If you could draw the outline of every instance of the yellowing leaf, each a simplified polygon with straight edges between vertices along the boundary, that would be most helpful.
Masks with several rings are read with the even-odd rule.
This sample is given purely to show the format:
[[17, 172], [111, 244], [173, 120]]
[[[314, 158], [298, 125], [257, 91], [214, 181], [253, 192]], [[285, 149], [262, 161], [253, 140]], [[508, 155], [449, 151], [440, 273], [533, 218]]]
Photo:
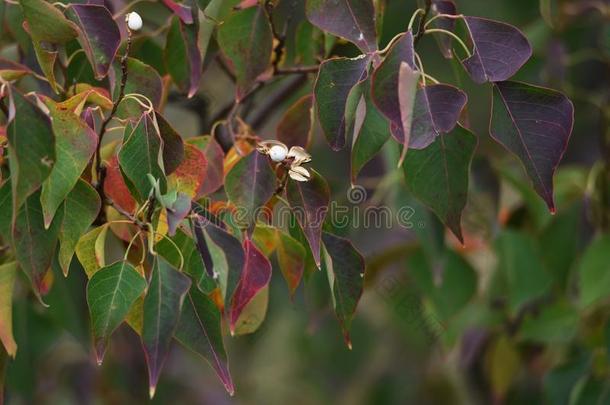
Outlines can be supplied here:
[[17, 262], [5, 263], [7, 264], [0, 265], [0, 338], [8, 355], [14, 358], [17, 350], [17, 345], [13, 337], [12, 318], [12, 308], [13, 290], [17, 268]]

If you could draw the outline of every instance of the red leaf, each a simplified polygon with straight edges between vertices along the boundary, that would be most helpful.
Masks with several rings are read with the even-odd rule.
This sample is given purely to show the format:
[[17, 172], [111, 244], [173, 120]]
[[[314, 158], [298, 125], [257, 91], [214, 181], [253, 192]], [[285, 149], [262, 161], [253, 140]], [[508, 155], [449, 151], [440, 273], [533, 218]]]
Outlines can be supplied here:
[[124, 210], [131, 213], [136, 211], [136, 201], [131, 195], [126, 183], [121, 173], [118, 162], [118, 158], [115, 154], [107, 164], [106, 169], [106, 175], [104, 183], [104, 189], [105, 195], [111, 199], [114, 203]]
[[248, 238], [244, 241], [245, 260], [244, 265], [240, 280], [233, 296], [230, 313], [230, 325], [231, 333], [234, 333], [236, 323], [242, 311], [260, 290], [269, 284], [271, 277], [271, 265], [269, 261], [256, 247]]

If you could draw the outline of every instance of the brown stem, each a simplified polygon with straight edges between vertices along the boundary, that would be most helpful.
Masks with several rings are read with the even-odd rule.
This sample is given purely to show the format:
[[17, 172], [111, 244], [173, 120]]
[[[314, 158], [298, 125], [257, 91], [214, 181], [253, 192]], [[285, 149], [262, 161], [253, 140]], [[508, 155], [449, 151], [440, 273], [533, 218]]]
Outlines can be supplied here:
[[319, 69], [319, 65], [313, 65], [311, 66], [295, 66], [283, 68], [278, 68], [275, 73], [279, 75], [298, 74], [317, 73]]
[[[103, 187], [106, 174], [106, 168], [102, 165], [101, 152], [102, 141], [110, 122], [116, 113], [119, 105], [125, 96], [125, 89], [128, 76], [128, 67], [127, 65], [129, 53], [131, 46], [131, 31], [128, 29], [128, 34], [125, 52], [120, 61], [122, 74], [118, 98], [114, 103], [111, 111], [102, 124], [100, 130], [95, 155], [95, 169], [97, 176], [97, 180], [96, 189], [102, 201], [105, 201], [105, 196]], [[104, 210], [102, 209], [100, 212], [97, 222], [103, 221]]]

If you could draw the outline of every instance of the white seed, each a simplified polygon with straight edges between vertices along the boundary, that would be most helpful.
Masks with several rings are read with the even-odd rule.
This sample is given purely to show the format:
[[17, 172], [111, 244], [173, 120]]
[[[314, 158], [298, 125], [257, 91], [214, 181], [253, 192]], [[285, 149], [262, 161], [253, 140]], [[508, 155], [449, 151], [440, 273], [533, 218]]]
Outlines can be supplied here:
[[132, 13], [127, 14], [126, 18], [129, 29], [133, 31], [137, 31], [141, 29], [143, 24], [142, 18], [139, 14], [135, 12], [130, 12]]
[[286, 157], [287, 153], [287, 149], [279, 145], [275, 145], [270, 148], [268, 153], [270, 158], [275, 162], [279, 162], [283, 161]]

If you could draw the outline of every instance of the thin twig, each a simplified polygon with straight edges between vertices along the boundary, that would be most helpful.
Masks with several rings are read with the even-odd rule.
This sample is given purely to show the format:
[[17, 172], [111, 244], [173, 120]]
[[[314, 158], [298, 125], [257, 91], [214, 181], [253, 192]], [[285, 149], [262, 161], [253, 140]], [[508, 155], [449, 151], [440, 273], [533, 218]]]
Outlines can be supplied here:
[[319, 65], [313, 65], [311, 66], [295, 66], [282, 68], [278, 68], [275, 73], [279, 75], [299, 74], [316, 73], [317, 73], [319, 69]]
[[[106, 169], [102, 166], [101, 151], [102, 141], [110, 122], [116, 113], [119, 105], [125, 96], [125, 89], [128, 76], [128, 67], [127, 65], [129, 53], [131, 46], [131, 32], [129, 29], [128, 34], [125, 52], [120, 61], [122, 74], [118, 98], [113, 105], [112, 109], [107, 118], [103, 122], [100, 129], [95, 155], [95, 169], [97, 176], [97, 180], [96, 189], [102, 201], [105, 201], [105, 196], [103, 187], [106, 174]], [[99, 214], [98, 222], [103, 220], [104, 210], [102, 209]]]

